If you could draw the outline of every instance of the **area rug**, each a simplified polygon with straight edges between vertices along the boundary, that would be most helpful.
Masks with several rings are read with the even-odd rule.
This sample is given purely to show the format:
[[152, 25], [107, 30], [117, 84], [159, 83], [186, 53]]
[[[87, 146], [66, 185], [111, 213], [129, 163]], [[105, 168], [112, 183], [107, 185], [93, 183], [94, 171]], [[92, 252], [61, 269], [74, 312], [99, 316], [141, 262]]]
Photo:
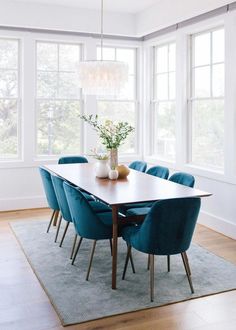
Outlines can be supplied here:
[[154, 307], [235, 289], [236, 285], [236, 266], [193, 243], [188, 254], [192, 273], [192, 277], [195, 293], [191, 294], [189, 286], [180, 255], [171, 256], [171, 271], [167, 273], [167, 266], [166, 257], [155, 257], [155, 295], [154, 302], [150, 303], [149, 292], [149, 274], [147, 270], [147, 256], [137, 251], [133, 251], [133, 257], [136, 271], [134, 275], [129, 264], [127, 271], [126, 280], [121, 280], [126, 253], [126, 246], [120, 237], [118, 247], [118, 259], [117, 290], [111, 290], [111, 259], [109, 241], [98, 241], [89, 280], [85, 281], [92, 241], [88, 240], [83, 241], [74, 266], [71, 265], [70, 255], [74, 234], [73, 225], [70, 226], [62, 248], [60, 248], [58, 243], [54, 243], [55, 227], [47, 234], [46, 229], [48, 222], [38, 220], [10, 224], [26, 256], [57, 312], [64, 326], [83, 322], [113, 315]]

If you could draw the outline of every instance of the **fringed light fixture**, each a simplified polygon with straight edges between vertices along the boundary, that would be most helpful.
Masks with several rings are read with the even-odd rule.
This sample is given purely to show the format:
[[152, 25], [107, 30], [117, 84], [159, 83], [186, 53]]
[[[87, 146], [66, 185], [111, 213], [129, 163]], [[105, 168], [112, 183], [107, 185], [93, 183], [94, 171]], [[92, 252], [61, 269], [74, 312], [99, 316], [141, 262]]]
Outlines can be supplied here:
[[81, 61], [79, 64], [79, 84], [82, 89], [84, 94], [91, 95], [114, 95], [119, 94], [120, 91], [128, 81], [128, 65], [124, 62], [108, 60], [103, 60], [103, 0], [101, 0], [101, 60], [95, 60]]

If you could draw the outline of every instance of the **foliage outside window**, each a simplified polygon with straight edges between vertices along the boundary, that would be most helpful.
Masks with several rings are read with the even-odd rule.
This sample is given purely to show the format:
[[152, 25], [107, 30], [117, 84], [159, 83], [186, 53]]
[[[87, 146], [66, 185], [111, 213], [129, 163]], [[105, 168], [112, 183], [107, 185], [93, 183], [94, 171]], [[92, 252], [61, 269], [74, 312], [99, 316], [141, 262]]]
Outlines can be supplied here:
[[39, 41], [37, 44], [37, 89], [36, 93], [37, 97], [36, 103], [37, 119], [37, 155], [42, 156], [79, 153], [81, 147], [80, 142], [81, 138], [79, 114], [81, 113], [81, 91], [78, 86], [76, 70], [80, 59], [81, 47], [77, 44], [43, 42]]
[[176, 106], [175, 102], [176, 76], [176, 59], [175, 61], [176, 54], [176, 44], [172, 42], [154, 47], [154, 63], [153, 70], [154, 68], [153, 91], [153, 107], [154, 111], [153, 116], [153, 130], [152, 153], [162, 159], [168, 161], [174, 161], [176, 153], [175, 151], [176, 135], [175, 122], [176, 124], [176, 115], [175, 110]]
[[[136, 144], [137, 128], [136, 120], [137, 118], [137, 76], [136, 69], [137, 61], [136, 48], [103, 47], [103, 60], [115, 60], [122, 61], [127, 63], [129, 68], [129, 79], [127, 84], [122, 90], [120, 94], [112, 97], [100, 97], [97, 99], [98, 109], [98, 114], [100, 119], [104, 122], [107, 120], [110, 120], [114, 122], [126, 121], [133, 127], [135, 127], [135, 131], [130, 134], [125, 141], [125, 142], [119, 149], [119, 154], [129, 154], [136, 153], [138, 148]], [[97, 59], [101, 59], [101, 48], [97, 46]]]
[[194, 164], [207, 168], [222, 169], [224, 161], [224, 153], [223, 149], [224, 141], [224, 48], [224, 29], [220, 28], [215, 30], [192, 35], [192, 56], [191, 79], [191, 89], [190, 112], [191, 123], [190, 124], [191, 130], [190, 161]]
[[19, 41], [15, 39], [6, 39], [2, 38], [0, 41], [0, 160], [5, 160], [16, 159], [20, 157], [20, 147], [19, 143], [20, 139], [20, 105], [19, 82]]

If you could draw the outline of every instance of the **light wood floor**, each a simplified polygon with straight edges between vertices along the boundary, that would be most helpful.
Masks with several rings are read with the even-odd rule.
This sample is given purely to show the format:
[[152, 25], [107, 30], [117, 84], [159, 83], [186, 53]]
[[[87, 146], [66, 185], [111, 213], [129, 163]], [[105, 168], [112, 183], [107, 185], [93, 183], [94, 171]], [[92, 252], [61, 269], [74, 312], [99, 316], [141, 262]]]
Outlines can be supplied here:
[[[236, 330], [236, 291], [224, 293], [148, 310], [130, 313], [85, 323], [79, 325], [63, 328], [54, 310], [27, 261], [16, 240], [8, 224], [9, 221], [29, 220], [33, 219], [42, 218], [48, 219], [50, 214], [48, 209], [41, 209], [39, 210], [31, 210], [11, 212], [4, 212], [0, 213], [0, 330], [57, 330], [61, 329], [72, 330], [101, 330], [108, 329], [117, 330], [121, 329], [140, 330], [188, 330], [192, 329], [199, 330]], [[198, 225], [194, 240], [198, 243], [216, 254], [225, 258], [236, 264], [236, 241], [219, 234], [202, 226]]]

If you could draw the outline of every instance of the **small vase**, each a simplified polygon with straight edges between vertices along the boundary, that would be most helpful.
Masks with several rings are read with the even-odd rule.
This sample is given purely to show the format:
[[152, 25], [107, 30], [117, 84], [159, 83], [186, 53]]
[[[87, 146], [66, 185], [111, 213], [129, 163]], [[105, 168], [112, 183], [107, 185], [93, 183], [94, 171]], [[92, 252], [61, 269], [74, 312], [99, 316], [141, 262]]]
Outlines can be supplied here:
[[111, 169], [115, 169], [118, 164], [118, 149], [116, 148], [111, 148], [113, 149], [109, 149], [110, 153], [110, 167]]
[[109, 171], [109, 167], [107, 163], [107, 160], [97, 160], [95, 171], [96, 173], [96, 177], [101, 178], [107, 178], [108, 176]]
[[116, 170], [111, 169], [109, 172], [108, 176], [110, 180], [117, 180], [119, 175], [118, 171]]

